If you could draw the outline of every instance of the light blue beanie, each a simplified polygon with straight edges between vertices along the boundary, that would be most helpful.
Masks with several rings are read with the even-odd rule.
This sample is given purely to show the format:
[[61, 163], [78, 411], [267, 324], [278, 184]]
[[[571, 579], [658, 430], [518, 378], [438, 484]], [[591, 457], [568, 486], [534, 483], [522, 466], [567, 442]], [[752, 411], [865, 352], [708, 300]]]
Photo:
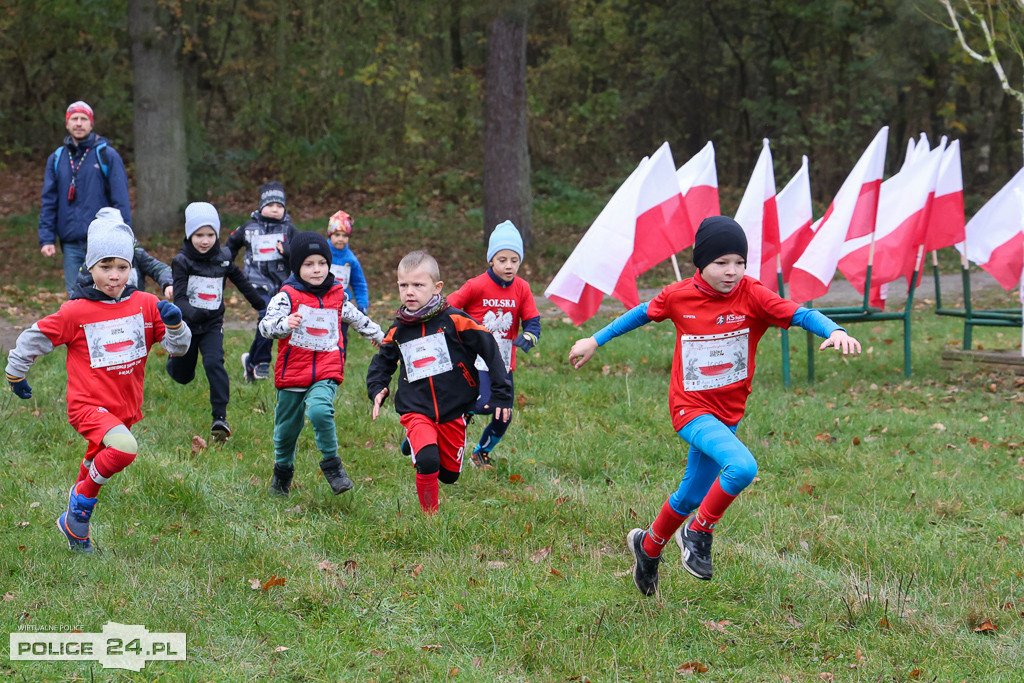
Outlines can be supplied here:
[[510, 221], [506, 220], [495, 227], [490, 236], [488, 245], [487, 256], [487, 261], [490, 262], [496, 253], [504, 249], [512, 250], [519, 255], [521, 260], [524, 256], [524, 250], [522, 237], [514, 224]]
[[221, 227], [219, 215], [216, 209], [212, 204], [205, 202], [193, 202], [186, 207], [185, 214], [185, 228], [186, 238], [190, 239], [195, 232], [202, 227], [207, 226], [211, 227], [219, 239], [220, 227]]
[[95, 218], [88, 227], [86, 256], [84, 261], [86, 269], [91, 269], [95, 264], [104, 259], [113, 257], [120, 258], [132, 264], [134, 255], [134, 235], [130, 227], [125, 223], [119, 210], [112, 207], [104, 207], [99, 210]]

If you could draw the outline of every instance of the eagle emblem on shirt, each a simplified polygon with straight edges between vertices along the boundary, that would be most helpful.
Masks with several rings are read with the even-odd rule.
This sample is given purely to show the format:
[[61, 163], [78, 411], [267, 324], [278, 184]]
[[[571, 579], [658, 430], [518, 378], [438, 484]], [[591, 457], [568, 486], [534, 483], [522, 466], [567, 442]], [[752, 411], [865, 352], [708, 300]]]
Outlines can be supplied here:
[[496, 336], [502, 336], [507, 334], [511, 327], [513, 319], [511, 312], [499, 310], [497, 311], [487, 311], [483, 318], [482, 323], [490, 332]]

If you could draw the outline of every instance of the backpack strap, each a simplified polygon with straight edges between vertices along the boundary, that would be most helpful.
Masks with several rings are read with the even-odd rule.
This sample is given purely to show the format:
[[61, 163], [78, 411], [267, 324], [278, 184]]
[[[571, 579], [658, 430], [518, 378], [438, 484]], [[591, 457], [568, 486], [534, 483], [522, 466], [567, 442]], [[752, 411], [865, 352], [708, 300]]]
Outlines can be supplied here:
[[106, 151], [108, 143], [104, 142], [97, 146], [96, 153], [101, 172], [105, 180], [109, 178], [109, 164], [108, 155]]
[[54, 160], [54, 172], [55, 177], [59, 168], [59, 161], [64, 149], [63, 145], [55, 150], [53, 154]]

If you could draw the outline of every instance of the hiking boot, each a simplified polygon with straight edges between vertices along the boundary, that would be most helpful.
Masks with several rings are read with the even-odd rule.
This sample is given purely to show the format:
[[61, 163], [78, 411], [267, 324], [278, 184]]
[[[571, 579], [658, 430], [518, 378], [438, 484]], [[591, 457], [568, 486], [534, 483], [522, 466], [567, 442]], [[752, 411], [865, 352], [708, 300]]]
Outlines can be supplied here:
[[347, 491], [353, 488], [354, 484], [348, 476], [340, 458], [335, 456], [321, 461], [320, 466], [325, 478], [330, 485], [334, 494], [337, 495]]
[[658, 566], [662, 559], [660, 555], [652, 559], [643, 548], [643, 540], [646, 535], [646, 531], [635, 527], [627, 535], [627, 546], [635, 560], [632, 570], [634, 583], [640, 592], [646, 596], [654, 595], [657, 590], [659, 581]]
[[211, 437], [214, 442], [225, 442], [231, 434], [231, 430], [225, 418], [215, 418], [212, 423], [211, 432]]
[[408, 456], [412, 456], [412, 451], [411, 444], [408, 438], [405, 438], [402, 442], [400, 446], [400, 450], [403, 455]]
[[484, 451], [476, 448], [471, 455], [471, 461], [476, 468], [488, 468], [493, 469], [488, 451]]
[[273, 470], [273, 475], [269, 490], [270, 495], [285, 497], [289, 495], [290, 487], [294, 473], [294, 467], [286, 467], [275, 464]]
[[58, 528], [67, 540], [71, 551], [87, 554], [93, 554], [93, 547], [89, 539], [89, 521], [93, 510], [97, 502], [97, 498], [89, 498], [75, 492], [77, 483], [70, 488], [68, 509], [59, 516], [56, 523]]
[[241, 355], [240, 359], [243, 367], [243, 381], [247, 383], [255, 381], [253, 371], [250, 367], [248, 361], [250, 353], [246, 352]]
[[674, 533], [674, 538], [682, 553], [682, 562], [685, 569], [696, 578], [703, 580], [710, 580], [712, 576], [711, 548], [714, 534], [689, 528], [689, 519]]
[[255, 380], [265, 380], [269, 378], [270, 374], [270, 364], [266, 362], [255, 364], [252, 372]]

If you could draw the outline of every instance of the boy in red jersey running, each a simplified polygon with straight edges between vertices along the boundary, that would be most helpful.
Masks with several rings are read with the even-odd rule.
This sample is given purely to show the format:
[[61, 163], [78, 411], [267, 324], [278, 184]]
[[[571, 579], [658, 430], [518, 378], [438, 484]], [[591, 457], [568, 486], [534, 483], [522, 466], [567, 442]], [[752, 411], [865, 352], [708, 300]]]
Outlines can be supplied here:
[[672, 536], [681, 549], [684, 568], [696, 578], [708, 580], [712, 577], [711, 549], [714, 527], [732, 501], [755, 478], [758, 463], [735, 434], [751, 389], [757, 343], [770, 325], [787, 328], [794, 324], [825, 338], [819, 350], [833, 347], [845, 353], [860, 353], [860, 343], [823, 314], [780, 297], [752, 278], [744, 276], [747, 242], [741, 227], [732, 218], [717, 216], [705, 219], [697, 230], [692, 259], [698, 270], [693, 277], [667, 286], [653, 299], [634, 308], [591, 337], [577, 341], [570, 350], [569, 361], [577, 369], [591, 359], [599, 346], [651, 321], [673, 320], [677, 334], [670, 384], [670, 406], [674, 429], [690, 446], [684, 477], [676, 492], [669, 497], [648, 530], [632, 529], [627, 536], [627, 545], [635, 560], [633, 575], [635, 585], [645, 595], [654, 595], [658, 585], [658, 566], [666, 540]]
[[[498, 344], [514, 397], [513, 373], [516, 367], [516, 346], [526, 354], [538, 343], [541, 331], [540, 318], [529, 284], [517, 274], [523, 259], [523, 242], [520, 233], [511, 221], [505, 221], [493, 229], [489, 239], [487, 258], [490, 267], [485, 273], [471, 279], [448, 297], [449, 305], [463, 310], [490, 330]], [[470, 458], [476, 467], [490, 467], [490, 453], [503, 437], [510, 423], [491, 418]], [[491, 377], [486, 364], [478, 357], [475, 364], [480, 376], [479, 394], [473, 413], [479, 415], [493, 415], [495, 411], [491, 403]], [[524, 332], [519, 333], [520, 323]]]
[[438, 512], [439, 482], [453, 484], [460, 477], [466, 440], [466, 412], [472, 409], [477, 398], [479, 381], [474, 359], [480, 355], [491, 369], [492, 397], [496, 420], [507, 422], [511, 415], [511, 389], [496, 341], [489, 331], [464, 312], [447, 304], [436, 259], [422, 251], [414, 251], [404, 256], [397, 269], [399, 294], [402, 304], [377, 353], [370, 362], [367, 374], [368, 398], [373, 401], [372, 418], [377, 419], [384, 401], [390, 394], [389, 384], [396, 369], [402, 364], [395, 394], [395, 408], [407, 433], [412, 461], [416, 469], [416, 488], [422, 511], [429, 515]]
[[135, 460], [139, 446], [129, 428], [140, 420], [146, 358], [152, 345], [159, 341], [170, 355], [181, 355], [189, 349], [191, 333], [176, 305], [128, 285], [135, 240], [130, 228], [121, 221], [105, 215], [89, 224], [85, 266], [93, 276], [91, 285], [81, 285], [60, 309], [22, 332], [9, 356], [5, 374], [15, 394], [25, 400], [33, 395], [25, 377], [35, 360], [62, 344], [67, 346], [67, 411], [71, 426], [89, 442], [76, 482], [70, 490], [67, 510], [56, 521], [73, 552], [93, 553], [89, 525], [101, 486]]

